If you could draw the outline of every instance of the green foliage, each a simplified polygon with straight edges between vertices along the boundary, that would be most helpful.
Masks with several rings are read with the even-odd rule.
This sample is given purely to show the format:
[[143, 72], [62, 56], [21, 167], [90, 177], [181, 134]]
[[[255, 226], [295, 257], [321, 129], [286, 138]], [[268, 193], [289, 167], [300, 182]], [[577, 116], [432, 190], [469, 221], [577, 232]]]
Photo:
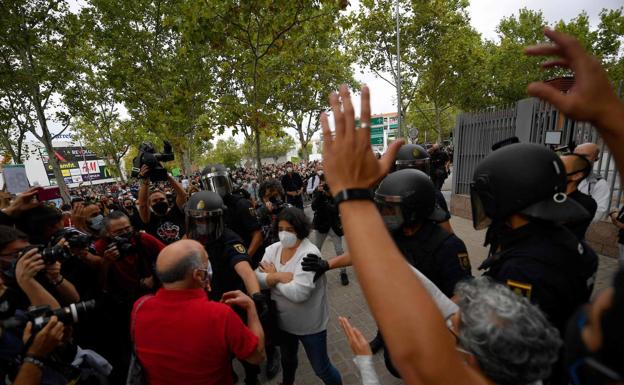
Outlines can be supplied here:
[[[260, 158], [272, 158], [276, 160], [280, 157], [285, 155], [296, 146], [295, 141], [291, 136], [282, 132], [274, 136], [262, 136], [260, 143]], [[250, 140], [245, 140], [243, 147], [243, 153], [245, 157], [252, 158], [256, 157], [256, 152], [255, 143]]]
[[202, 163], [200, 168], [207, 164], [222, 164], [229, 168], [233, 168], [238, 167], [243, 157], [243, 153], [242, 146], [237, 143], [233, 138], [229, 138], [229, 139], [217, 141], [216, 146], [208, 152], [206, 156], [202, 158]]

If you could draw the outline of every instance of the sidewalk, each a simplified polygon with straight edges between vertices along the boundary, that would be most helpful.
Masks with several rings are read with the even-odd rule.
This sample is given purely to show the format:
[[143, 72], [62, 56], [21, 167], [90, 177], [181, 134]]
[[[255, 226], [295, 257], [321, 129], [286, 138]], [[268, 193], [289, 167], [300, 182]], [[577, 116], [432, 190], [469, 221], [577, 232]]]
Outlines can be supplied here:
[[[327, 274], [330, 309], [330, 320], [328, 328], [328, 348], [331, 361], [335, 365], [342, 375], [344, 385], [350, 385], [361, 384], [358, 371], [352, 360], [353, 356], [347, 341], [337, 321], [339, 315], [348, 317], [353, 325], [357, 326], [369, 340], [373, 338], [376, 332], [376, 326], [363, 297], [353, 270], [349, 268], [350, 285], [345, 287], [340, 286], [339, 271], [332, 271]], [[487, 254], [487, 248], [482, 246], [486, 230], [478, 231], [473, 230], [471, 221], [458, 217], [452, 217], [451, 223], [456, 233], [466, 244], [469, 253], [474, 275], [480, 275], [477, 269]], [[322, 383], [314, 374], [305, 355], [304, 349], [300, 346], [299, 353], [299, 367], [297, 371], [296, 385], [309, 385]], [[610, 277], [617, 267], [617, 260], [606, 257], [601, 257], [596, 284], [596, 290], [601, 290], [609, 285]], [[375, 367], [383, 385], [403, 384], [388, 373], [383, 362], [383, 354], [379, 353], [375, 356]], [[325, 243], [322, 252], [325, 259], [335, 255], [330, 239]], [[261, 380], [263, 384], [277, 385], [281, 380], [281, 372], [273, 381], [267, 381], [263, 376]], [[241, 385], [244, 376], [241, 366], [236, 363]]]

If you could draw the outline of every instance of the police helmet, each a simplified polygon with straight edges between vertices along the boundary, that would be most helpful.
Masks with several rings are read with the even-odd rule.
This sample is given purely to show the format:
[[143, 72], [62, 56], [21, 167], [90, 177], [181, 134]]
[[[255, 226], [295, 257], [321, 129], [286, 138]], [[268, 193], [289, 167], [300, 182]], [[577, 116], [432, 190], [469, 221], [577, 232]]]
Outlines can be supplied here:
[[185, 218], [188, 237], [202, 242], [211, 241], [217, 239], [222, 235], [224, 228], [224, 212], [226, 208], [220, 195], [213, 191], [200, 191], [193, 194], [187, 202], [185, 206]]
[[202, 170], [200, 179], [205, 190], [217, 192], [222, 197], [232, 192], [233, 188], [227, 168], [220, 164], [212, 164], [207, 166]]
[[427, 219], [439, 222], [445, 220], [447, 214], [436, 204], [435, 193], [435, 188], [430, 178], [423, 171], [412, 169], [403, 169], [390, 174], [383, 179], [375, 193], [375, 201], [389, 230], [395, 230], [405, 225], [408, 226], [422, 222]]
[[473, 224], [476, 229], [486, 228], [494, 220], [504, 220], [512, 214], [519, 213], [530, 217], [557, 223], [566, 223], [590, 218], [588, 212], [579, 204], [572, 199], [568, 199], [565, 193], [567, 180], [565, 168], [559, 157], [552, 151], [540, 145], [534, 144], [510, 144], [499, 149], [489, 155], [477, 165], [471, 184], [471, 197]]
[[420, 170], [429, 175], [430, 173], [430, 158], [429, 154], [422, 146], [415, 144], [404, 144], [397, 153], [395, 163], [396, 170], [407, 169], [407, 168]]

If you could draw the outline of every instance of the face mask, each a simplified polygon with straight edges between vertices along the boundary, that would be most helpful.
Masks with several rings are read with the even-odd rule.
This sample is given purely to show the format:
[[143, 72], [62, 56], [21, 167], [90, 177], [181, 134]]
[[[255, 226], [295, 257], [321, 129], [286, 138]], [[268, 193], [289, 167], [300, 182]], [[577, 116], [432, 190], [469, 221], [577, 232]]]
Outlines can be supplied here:
[[296, 244], [297, 240], [297, 239], [296, 235], [290, 232], [286, 231], [280, 231], [278, 235], [281, 243], [284, 248], [291, 248]]
[[321, 176], [325, 173], [322, 171], [323, 170], [317, 172], [318, 177], [319, 176]]
[[166, 214], [169, 208], [169, 206], [167, 202], [162, 201], [154, 204], [151, 207], [154, 213], [158, 215], [162, 216]]
[[575, 315], [569, 320], [566, 330], [565, 337], [565, 365], [572, 385], [604, 385], [621, 381], [617, 373], [600, 363], [599, 358], [595, 352], [590, 352], [587, 348], [582, 338], [582, 332], [587, 322], [587, 310], [583, 307], [577, 311]]
[[383, 216], [383, 220], [386, 226], [389, 231], [394, 231], [400, 229], [403, 223], [403, 219], [401, 216], [391, 215], [386, 215], [388, 216]]
[[207, 235], [208, 233], [208, 225], [204, 223], [200, 223], [196, 224], [196, 232], [200, 235]]
[[288, 167], [287, 170], [288, 173], [291, 173], [293, 171], [292, 167]]
[[88, 223], [90, 228], [95, 231], [100, 231], [103, 227], [104, 218], [101, 214], [97, 216], [90, 219], [89, 219]]

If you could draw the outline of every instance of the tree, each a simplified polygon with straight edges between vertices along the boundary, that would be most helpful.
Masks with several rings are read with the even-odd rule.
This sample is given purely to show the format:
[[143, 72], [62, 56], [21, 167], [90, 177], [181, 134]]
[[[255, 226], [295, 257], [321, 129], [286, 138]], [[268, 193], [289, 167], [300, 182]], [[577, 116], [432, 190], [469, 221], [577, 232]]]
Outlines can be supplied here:
[[284, 121], [276, 97], [282, 90], [278, 87], [298, 75], [298, 68], [292, 64], [292, 58], [297, 57], [298, 37], [306, 33], [304, 26], [322, 21], [325, 16], [338, 12], [337, 2], [328, 0], [276, 2], [272, 0], [264, 0], [233, 2], [206, 2], [202, 0], [189, 1], [180, 27], [191, 41], [219, 47], [219, 87], [223, 90], [217, 106], [218, 115], [222, 125], [235, 128], [243, 133], [247, 142], [255, 142], [255, 157], [257, 168], [261, 169], [261, 144], [263, 136], [277, 133]]
[[25, 138], [28, 131], [27, 127], [18, 120], [17, 121], [12, 118], [10, 111], [4, 110], [4, 106], [0, 102], [0, 151], [2, 158], [2, 163], [5, 164], [12, 162], [20, 165], [23, 161], [23, 155], [28, 152], [28, 147], [25, 142]]
[[229, 168], [234, 168], [238, 166], [243, 158], [243, 153], [242, 146], [237, 143], [234, 138], [229, 138], [229, 139], [217, 141], [216, 145], [207, 154], [202, 160], [205, 164], [222, 164]]
[[[65, 2], [57, 0], [9, 0], [0, 4], [0, 71], [0, 103], [3, 111], [7, 111], [16, 127], [21, 125], [40, 141], [49, 155], [54, 153], [52, 141], [55, 136], [49, 131], [49, 121], [56, 121], [64, 127], [61, 133], [70, 125], [70, 118], [65, 112], [62, 95], [63, 90], [72, 80], [74, 74], [72, 56], [77, 37], [75, 26], [75, 16], [70, 13]], [[64, 200], [69, 202], [69, 192], [65, 183], [57, 159], [51, 155], [49, 161]]]
[[[296, 146], [294, 139], [286, 133], [282, 132], [274, 136], [269, 136], [265, 135], [261, 137], [260, 154], [261, 158], [272, 158], [276, 161], [280, 157], [285, 155]], [[243, 145], [244, 153], [246, 157], [253, 158], [256, 156], [256, 143], [250, 140], [246, 140]]]
[[212, 87], [216, 81], [213, 60], [216, 56], [209, 46], [196, 44], [184, 39], [176, 24], [181, 17], [180, 2], [169, 0], [150, 1], [90, 0], [88, 5], [83, 11], [83, 18], [92, 22], [91, 44], [99, 49], [105, 65], [100, 69], [115, 89], [136, 126], [160, 138], [169, 140], [186, 173], [190, 173], [192, 168], [191, 159], [201, 154], [201, 147], [196, 143], [205, 143], [212, 138], [215, 125], [207, 107], [213, 98]]

